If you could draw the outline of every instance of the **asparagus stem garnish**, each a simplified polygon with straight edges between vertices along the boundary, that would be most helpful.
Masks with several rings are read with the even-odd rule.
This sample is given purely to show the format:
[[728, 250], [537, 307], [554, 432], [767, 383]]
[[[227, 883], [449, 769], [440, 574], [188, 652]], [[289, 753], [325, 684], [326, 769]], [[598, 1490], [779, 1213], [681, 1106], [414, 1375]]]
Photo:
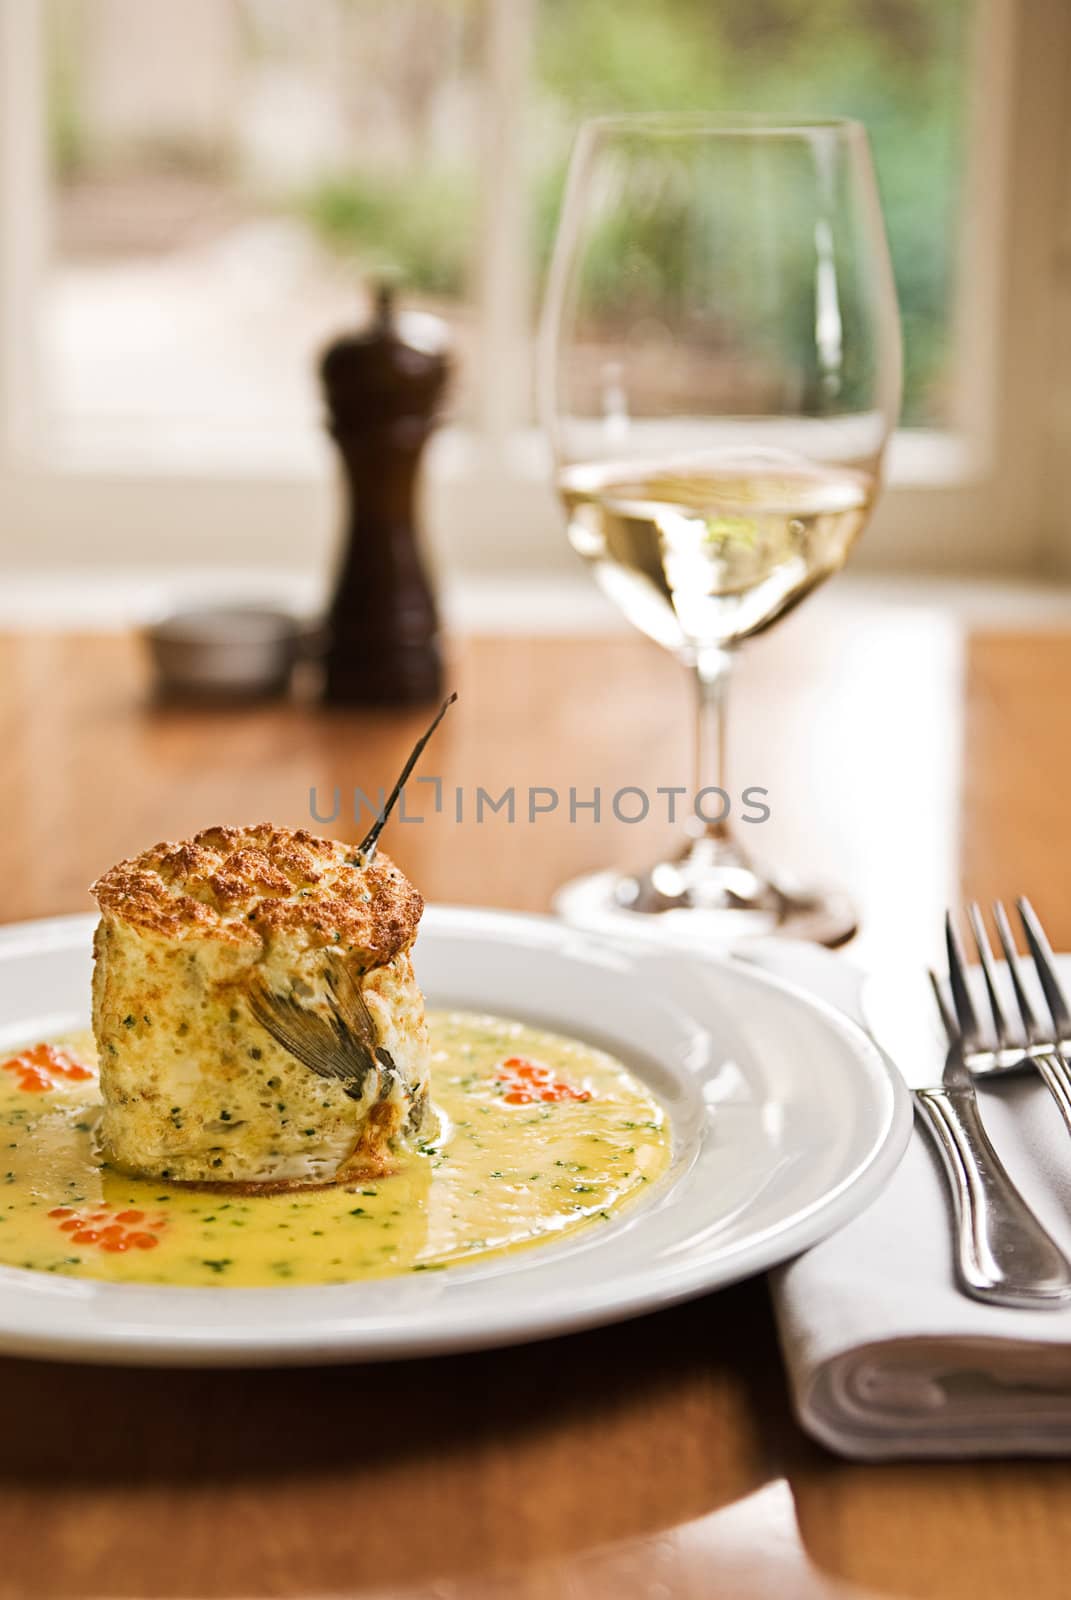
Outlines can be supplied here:
[[430, 725], [415, 745], [382, 810], [357, 849], [357, 864], [363, 869], [370, 865], [374, 857], [380, 835], [400, 795], [420, 756], [448, 709], [458, 698], [457, 693], [453, 691], [443, 703]]

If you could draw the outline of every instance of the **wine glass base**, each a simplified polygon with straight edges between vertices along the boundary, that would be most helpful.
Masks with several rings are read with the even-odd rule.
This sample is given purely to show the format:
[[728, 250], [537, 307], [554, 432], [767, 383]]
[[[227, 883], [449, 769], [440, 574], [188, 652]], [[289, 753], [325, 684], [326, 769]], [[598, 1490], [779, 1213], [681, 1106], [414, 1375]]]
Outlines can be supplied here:
[[554, 897], [554, 909], [569, 925], [589, 931], [645, 938], [691, 949], [729, 947], [745, 940], [776, 936], [836, 947], [850, 940], [858, 929], [858, 918], [851, 900], [840, 891], [771, 884], [747, 872], [722, 874], [717, 882], [705, 881], [701, 892], [673, 880], [669, 863], [646, 874], [630, 875], [611, 870], [586, 875], [566, 883]]

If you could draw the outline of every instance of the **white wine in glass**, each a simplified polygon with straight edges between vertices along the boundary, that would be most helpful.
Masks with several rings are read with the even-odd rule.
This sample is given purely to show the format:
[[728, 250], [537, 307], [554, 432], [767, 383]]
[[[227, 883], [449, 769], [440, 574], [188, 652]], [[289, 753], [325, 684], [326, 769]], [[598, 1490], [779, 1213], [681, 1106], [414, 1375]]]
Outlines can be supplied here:
[[[695, 677], [699, 710], [696, 790], [724, 790], [725, 695], [734, 649], [769, 626], [843, 565], [867, 521], [879, 486], [882, 457], [900, 406], [900, 345], [895, 293], [865, 132], [846, 120], [805, 123], [642, 116], [597, 119], [583, 127], [573, 157], [539, 340], [541, 409], [554, 452], [570, 542], [629, 621], [680, 658]], [[778, 931], [838, 944], [855, 930], [846, 898], [779, 880], [750, 861], [726, 822], [695, 819], [678, 855], [639, 872], [602, 873], [566, 887], [559, 905], [573, 919], [597, 925], [697, 910], [723, 934]]]

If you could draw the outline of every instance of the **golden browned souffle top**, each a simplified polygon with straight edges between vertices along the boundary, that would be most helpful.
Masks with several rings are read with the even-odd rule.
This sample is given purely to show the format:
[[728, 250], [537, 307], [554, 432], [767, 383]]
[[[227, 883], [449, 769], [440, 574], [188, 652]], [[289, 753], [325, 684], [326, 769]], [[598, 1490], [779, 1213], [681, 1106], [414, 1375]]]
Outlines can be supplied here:
[[235, 944], [270, 944], [282, 937], [313, 945], [342, 945], [368, 966], [384, 965], [413, 942], [423, 909], [422, 897], [386, 854], [379, 853], [367, 867], [359, 862], [356, 846], [267, 823], [244, 827], [210, 826], [187, 841], [164, 841], [110, 868], [92, 887], [103, 915], [164, 938], [207, 938]]

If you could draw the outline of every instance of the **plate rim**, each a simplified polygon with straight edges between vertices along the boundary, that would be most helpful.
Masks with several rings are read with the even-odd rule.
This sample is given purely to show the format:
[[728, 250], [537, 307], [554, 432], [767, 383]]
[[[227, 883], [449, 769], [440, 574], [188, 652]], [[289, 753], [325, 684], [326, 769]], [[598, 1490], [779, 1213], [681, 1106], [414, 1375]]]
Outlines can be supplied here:
[[[58, 1278], [15, 1267], [0, 1266], [0, 1351], [8, 1355], [109, 1365], [236, 1367], [333, 1364], [421, 1358], [533, 1342], [609, 1325], [681, 1303], [769, 1270], [820, 1241], [871, 1202], [895, 1172], [910, 1139], [914, 1115], [910, 1093], [894, 1064], [858, 1022], [807, 988], [721, 950], [688, 955], [665, 951], [702, 967], [714, 966], [748, 985], [777, 991], [820, 1016], [868, 1062], [870, 1082], [884, 1090], [881, 1133], [834, 1186], [783, 1220], [721, 1249], [716, 1259], [677, 1263], [672, 1286], [652, 1286], [652, 1271], [594, 1277], [575, 1304], [541, 1313], [525, 1301], [488, 1307], [480, 1323], [424, 1329], [414, 1322], [398, 1344], [398, 1332], [340, 1320], [332, 1326], [275, 1328], [251, 1337], [247, 1327], [172, 1330], [165, 1322], [151, 1326], [122, 1319], [122, 1302], [132, 1286], [91, 1279]], [[635, 956], [644, 942], [576, 929], [549, 914], [436, 901], [427, 907], [428, 925], [491, 931], [496, 924], [537, 930], [546, 938], [572, 939]], [[30, 954], [85, 943], [97, 920], [95, 913], [76, 913], [0, 925], [0, 962], [12, 945]], [[230, 1303], [253, 1296], [319, 1297], [352, 1294], [354, 1284], [234, 1289], [137, 1285], [167, 1296], [224, 1298]], [[7, 1327], [3, 1304], [13, 1284], [28, 1298], [40, 1297], [42, 1315], [18, 1330]], [[97, 1304], [99, 1329], [62, 1326], [64, 1301], [71, 1310], [80, 1301], [87, 1312], [91, 1300]], [[547, 1257], [535, 1246], [518, 1258], [518, 1271], [526, 1261]]]

